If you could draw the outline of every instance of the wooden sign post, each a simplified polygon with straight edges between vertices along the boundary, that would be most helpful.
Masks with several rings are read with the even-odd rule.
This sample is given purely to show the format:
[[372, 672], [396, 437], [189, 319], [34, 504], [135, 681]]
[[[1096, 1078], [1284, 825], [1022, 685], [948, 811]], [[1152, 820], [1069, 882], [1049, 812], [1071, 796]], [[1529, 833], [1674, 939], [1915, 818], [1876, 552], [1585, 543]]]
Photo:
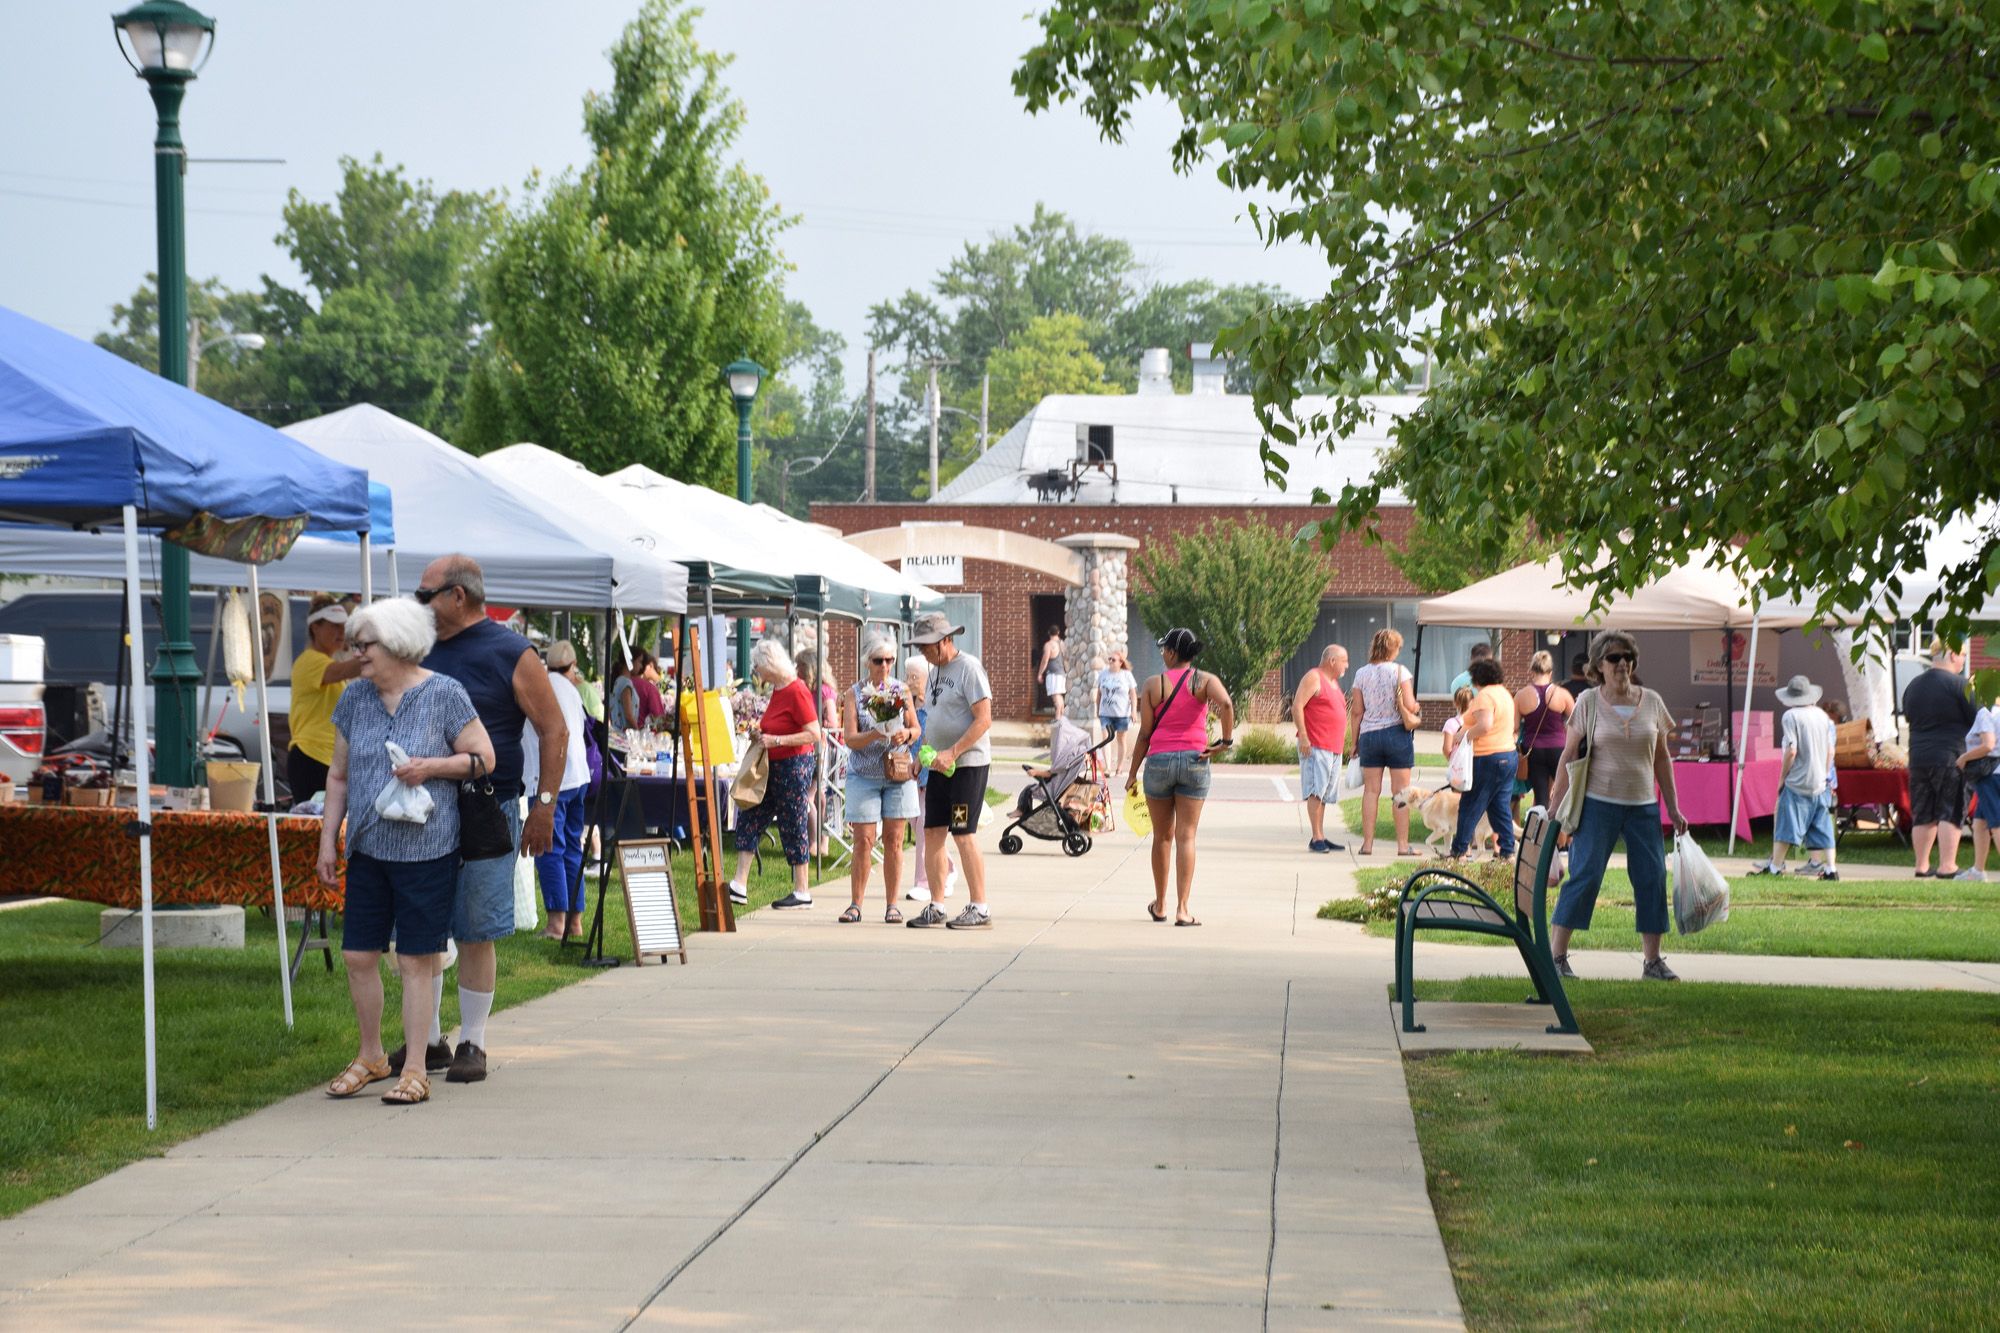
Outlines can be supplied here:
[[624, 897], [633, 945], [635, 963], [642, 965], [646, 957], [677, 955], [685, 966], [687, 957], [674, 897], [670, 857], [670, 843], [662, 839], [622, 841], [617, 847]]
[[695, 723], [703, 763], [701, 779], [695, 775], [694, 747], [687, 744], [684, 709], [676, 708], [683, 730], [679, 750], [684, 759], [683, 767], [693, 853], [695, 861], [700, 928], [705, 931], [735, 932], [736, 927], [722, 868], [721, 836], [702, 670], [701, 626], [687, 625], [688, 662], [683, 688], [693, 688]]

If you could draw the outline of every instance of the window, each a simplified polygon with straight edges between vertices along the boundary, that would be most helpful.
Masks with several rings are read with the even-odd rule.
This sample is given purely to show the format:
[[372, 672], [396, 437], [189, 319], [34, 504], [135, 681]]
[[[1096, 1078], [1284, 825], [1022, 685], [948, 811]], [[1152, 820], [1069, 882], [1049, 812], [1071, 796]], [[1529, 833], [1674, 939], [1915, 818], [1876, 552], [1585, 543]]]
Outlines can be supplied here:
[[1416, 674], [1416, 693], [1420, 699], [1450, 699], [1450, 681], [1466, 670], [1469, 652], [1475, 643], [1486, 642], [1498, 647], [1498, 633], [1488, 629], [1441, 626], [1422, 627], [1421, 654], [1418, 650], [1417, 604], [1412, 602], [1395, 603], [1393, 625], [1405, 636], [1405, 647], [1399, 659]]

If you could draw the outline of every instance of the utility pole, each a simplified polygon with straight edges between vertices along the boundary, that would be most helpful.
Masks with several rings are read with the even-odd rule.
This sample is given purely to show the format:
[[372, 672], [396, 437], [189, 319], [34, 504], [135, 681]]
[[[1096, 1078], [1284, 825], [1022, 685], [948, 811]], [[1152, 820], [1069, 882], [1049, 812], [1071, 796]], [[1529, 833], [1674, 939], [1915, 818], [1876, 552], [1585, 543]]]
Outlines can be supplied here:
[[866, 423], [864, 441], [864, 500], [869, 503], [876, 502], [876, 349], [872, 346], [868, 350]]
[[990, 390], [990, 374], [982, 373], [981, 404], [979, 421], [980, 441], [980, 450], [982, 455], [986, 452], [989, 441], [988, 421]]
[[937, 373], [941, 360], [934, 356], [928, 359], [929, 372], [927, 398], [927, 410], [929, 418], [929, 484], [928, 499], [935, 500], [939, 487], [939, 427], [940, 409]]

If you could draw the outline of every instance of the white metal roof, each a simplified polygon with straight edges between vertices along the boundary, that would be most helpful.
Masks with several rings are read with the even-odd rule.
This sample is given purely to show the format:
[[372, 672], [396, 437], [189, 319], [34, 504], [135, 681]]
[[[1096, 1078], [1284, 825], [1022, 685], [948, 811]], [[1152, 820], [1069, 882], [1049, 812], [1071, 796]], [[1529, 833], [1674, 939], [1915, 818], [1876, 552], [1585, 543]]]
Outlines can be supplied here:
[[[1372, 418], [1330, 448], [1301, 446], [1283, 451], [1291, 465], [1285, 490], [1274, 489], [1266, 480], [1259, 446], [1263, 436], [1249, 395], [1122, 394], [1118, 395], [1052, 395], [1044, 399], [976, 461], [938, 493], [939, 502], [982, 504], [1033, 503], [1039, 498], [1029, 479], [1036, 474], [1058, 470], [1066, 476], [1076, 455], [1078, 425], [1111, 426], [1118, 478], [1115, 490], [1108, 473], [1086, 469], [1072, 503], [1309, 504], [1315, 487], [1337, 497], [1344, 485], [1373, 478], [1395, 422], [1421, 407], [1421, 395], [1366, 396]], [[1299, 400], [1300, 417], [1321, 409], [1329, 400], [1316, 397]], [[1400, 495], [1384, 494], [1387, 502], [1400, 502]]]

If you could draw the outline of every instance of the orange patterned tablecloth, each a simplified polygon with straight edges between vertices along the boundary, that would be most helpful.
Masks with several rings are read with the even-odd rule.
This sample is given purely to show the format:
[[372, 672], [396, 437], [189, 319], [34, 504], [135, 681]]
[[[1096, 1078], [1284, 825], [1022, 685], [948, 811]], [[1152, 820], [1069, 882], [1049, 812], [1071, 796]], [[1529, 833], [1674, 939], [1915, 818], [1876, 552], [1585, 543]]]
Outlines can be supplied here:
[[[47, 895], [136, 909], [139, 905], [139, 843], [123, 831], [137, 811], [127, 808], [64, 807], [0, 804], [0, 895]], [[155, 904], [271, 904], [271, 878], [264, 815], [232, 812], [156, 812], [153, 816], [154, 897]], [[287, 906], [339, 910], [344, 905], [344, 888], [320, 884], [315, 868], [322, 821], [307, 817], [281, 817], [277, 823]]]

